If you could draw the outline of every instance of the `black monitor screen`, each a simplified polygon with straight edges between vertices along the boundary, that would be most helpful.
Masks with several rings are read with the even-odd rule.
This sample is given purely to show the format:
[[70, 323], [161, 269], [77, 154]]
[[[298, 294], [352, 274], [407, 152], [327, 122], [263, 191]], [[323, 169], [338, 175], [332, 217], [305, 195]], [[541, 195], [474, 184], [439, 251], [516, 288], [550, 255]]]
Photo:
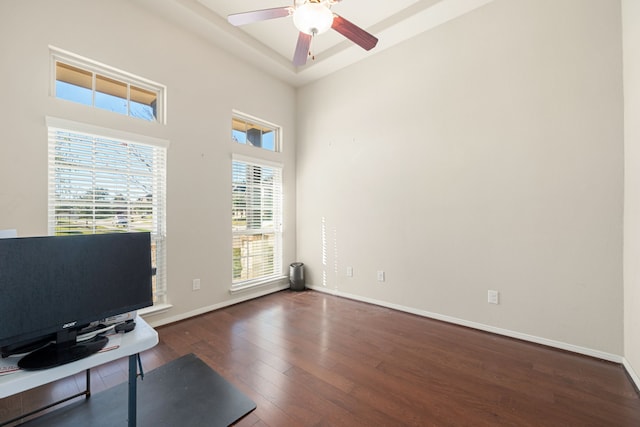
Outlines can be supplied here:
[[152, 305], [150, 233], [115, 233], [90, 235], [37, 237], [0, 239], [0, 347], [51, 334]]

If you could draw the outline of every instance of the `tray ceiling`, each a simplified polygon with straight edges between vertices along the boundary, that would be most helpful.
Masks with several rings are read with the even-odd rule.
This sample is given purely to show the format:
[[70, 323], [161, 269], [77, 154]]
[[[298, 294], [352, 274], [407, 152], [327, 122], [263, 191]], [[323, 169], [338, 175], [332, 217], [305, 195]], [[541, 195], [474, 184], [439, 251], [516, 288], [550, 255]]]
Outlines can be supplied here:
[[300, 86], [320, 78], [428, 30], [488, 3], [494, 0], [396, 0], [392, 1], [344, 0], [332, 7], [332, 11], [368, 31], [379, 39], [378, 45], [368, 53], [333, 30], [313, 38], [311, 49], [315, 58], [302, 67], [294, 67], [291, 62], [298, 34], [290, 17], [271, 20], [235, 27], [228, 23], [226, 18], [229, 14], [291, 5], [293, 0], [133, 0], [149, 10], [191, 30], [220, 47], [238, 56], [269, 73], [296, 86]]

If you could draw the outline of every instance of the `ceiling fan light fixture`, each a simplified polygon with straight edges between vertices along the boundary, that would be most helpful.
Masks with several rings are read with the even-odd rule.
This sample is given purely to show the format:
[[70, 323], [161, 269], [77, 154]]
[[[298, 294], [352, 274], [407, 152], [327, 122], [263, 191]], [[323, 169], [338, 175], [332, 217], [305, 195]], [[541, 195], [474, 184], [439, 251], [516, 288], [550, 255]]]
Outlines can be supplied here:
[[331, 28], [333, 22], [334, 16], [330, 9], [325, 5], [321, 3], [305, 3], [294, 10], [293, 17], [294, 24], [299, 31], [311, 35], [316, 35], [324, 33]]

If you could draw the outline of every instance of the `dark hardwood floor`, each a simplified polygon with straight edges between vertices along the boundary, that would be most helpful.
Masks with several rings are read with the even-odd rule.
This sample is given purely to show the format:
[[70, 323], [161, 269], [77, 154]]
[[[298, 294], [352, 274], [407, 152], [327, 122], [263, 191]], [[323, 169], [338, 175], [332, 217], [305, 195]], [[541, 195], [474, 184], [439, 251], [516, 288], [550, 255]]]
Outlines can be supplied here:
[[[311, 291], [299, 292], [284, 291], [159, 328], [160, 344], [141, 356], [147, 371], [187, 353], [194, 353], [257, 403], [257, 409], [239, 422], [237, 426], [500, 426], [640, 426], [640, 397], [620, 365], [362, 303]], [[0, 401], [0, 419], [6, 419], [84, 386], [84, 376], [80, 375]], [[126, 359], [92, 370], [93, 392], [126, 381]]]

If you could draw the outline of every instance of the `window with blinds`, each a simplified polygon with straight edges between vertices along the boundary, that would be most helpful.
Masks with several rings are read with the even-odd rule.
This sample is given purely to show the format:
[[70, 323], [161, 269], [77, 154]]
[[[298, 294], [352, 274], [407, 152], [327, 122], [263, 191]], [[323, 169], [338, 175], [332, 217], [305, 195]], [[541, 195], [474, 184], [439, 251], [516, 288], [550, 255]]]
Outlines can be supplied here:
[[233, 252], [233, 273], [232, 290], [264, 283], [282, 276], [282, 166], [235, 156], [232, 163], [232, 216]]
[[150, 232], [152, 237], [152, 262], [155, 273], [153, 281], [155, 303], [164, 303], [166, 287], [165, 247], [166, 149], [167, 141], [109, 130], [58, 119], [48, 118], [48, 226], [50, 235], [67, 235], [124, 232]]

